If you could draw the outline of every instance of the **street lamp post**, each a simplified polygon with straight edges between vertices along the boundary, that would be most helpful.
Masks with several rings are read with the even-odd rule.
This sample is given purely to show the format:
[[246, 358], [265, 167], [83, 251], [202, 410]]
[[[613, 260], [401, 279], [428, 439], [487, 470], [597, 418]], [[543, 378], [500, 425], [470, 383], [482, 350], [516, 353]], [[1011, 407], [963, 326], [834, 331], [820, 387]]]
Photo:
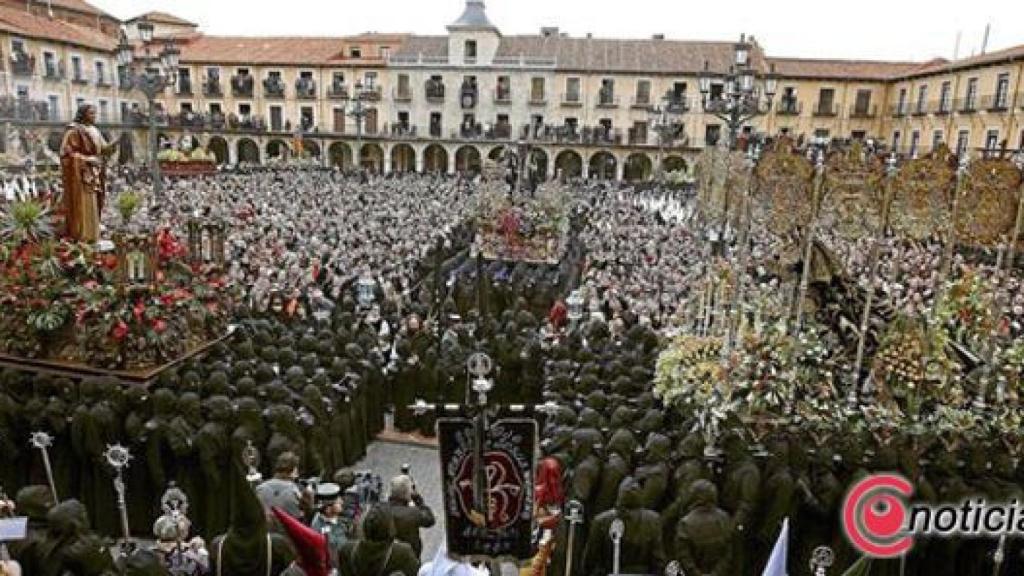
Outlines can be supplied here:
[[648, 110], [651, 129], [658, 135], [658, 147], [657, 176], [659, 181], [664, 179], [664, 165], [665, 149], [673, 145], [676, 140], [682, 135], [683, 125], [680, 118], [687, 110], [686, 102], [669, 90], [662, 99], [664, 103], [662, 106], [651, 106]]
[[151, 171], [154, 189], [154, 202], [160, 203], [163, 189], [158, 157], [156, 129], [156, 97], [178, 80], [180, 50], [170, 41], [166, 42], [159, 56], [154, 56], [149, 49], [153, 38], [153, 24], [144, 20], [136, 24], [144, 48], [145, 54], [142, 60], [143, 70], [134, 69], [135, 59], [134, 48], [128, 40], [126, 35], [122, 32], [117, 54], [119, 65], [124, 72], [124, 77], [129, 89], [138, 89], [147, 99], [149, 118], [149, 140]]
[[[361, 82], [356, 82], [354, 93], [350, 96], [347, 92], [342, 99], [344, 114], [354, 119], [356, 123], [357, 148], [354, 155], [355, 165], [356, 169], [361, 169], [361, 155], [363, 122], [366, 116], [375, 111], [374, 107], [366, 105], [366, 104], [376, 92], [369, 88], [365, 88]], [[348, 108], [350, 103], [354, 106], [350, 111]]]
[[720, 97], [709, 98], [713, 74], [709, 70], [709, 63], [705, 59], [704, 68], [699, 77], [699, 84], [702, 97], [702, 107], [705, 112], [713, 115], [725, 122], [729, 130], [729, 147], [736, 148], [739, 131], [745, 123], [754, 118], [766, 114], [770, 111], [777, 86], [777, 77], [772, 64], [771, 71], [763, 76], [763, 92], [754, 84], [759, 75], [750, 64], [751, 44], [746, 41], [746, 35], [741, 35], [740, 41], [734, 47], [734, 62], [725, 78], [725, 87]]

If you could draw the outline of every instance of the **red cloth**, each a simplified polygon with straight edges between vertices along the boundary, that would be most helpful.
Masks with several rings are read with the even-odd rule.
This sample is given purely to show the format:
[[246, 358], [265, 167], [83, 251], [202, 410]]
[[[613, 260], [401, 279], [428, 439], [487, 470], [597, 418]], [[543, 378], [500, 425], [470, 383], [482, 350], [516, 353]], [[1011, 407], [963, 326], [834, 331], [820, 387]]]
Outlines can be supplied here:
[[535, 497], [538, 504], [545, 507], [556, 506], [561, 507], [564, 501], [564, 493], [562, 483], [562, 474], [561, 465], [558, 460], [552, 457], [547, 457], [540, 461], [536, 472]]
[[272, 512], [283, 527], [297, 552], [296, 564], [302, 569], [307, 576], [329, 576], [331, 567], [329, 550], [326, 536], [317, 532], [277, 507], [272, 507]]
[[560, 329], [566, 325], [568, 320], [567, 312], [567, 308], [565, 304], [562, 300], [557, 300], [552, 307], [549, 313], [549, 321], [555, 328]]

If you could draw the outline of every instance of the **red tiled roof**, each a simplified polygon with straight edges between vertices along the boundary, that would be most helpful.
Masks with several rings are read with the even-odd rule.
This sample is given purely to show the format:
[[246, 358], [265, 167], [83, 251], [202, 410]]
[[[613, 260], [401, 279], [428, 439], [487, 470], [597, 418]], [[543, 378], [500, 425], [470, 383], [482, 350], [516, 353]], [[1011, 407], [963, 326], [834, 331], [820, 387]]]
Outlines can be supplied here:
[[84, 13], [91, 14], [115, 20], [118, 20], [115, 17], [84, 0], [49, 0], [54, 7], [59, 7]]
[[[699, 72], [707, 61], [712, 72], [723, 73], [732, 65], [734, 42], [659, 40], [627, 40], [531, 35], [521, 36], [502, 36], [496, 57], [506, 59], [518, 58], [553, 61], [557, 70], [588, 70], [609, 72], [667, 74], [691, 74]], [[396, 55], [406, 58], [418, 57], [438, 58], [447, 56], [447, 36], [411, 36]], [[764, 69], [764, 57], [760, 47], [755, 46], [751, 52], [752, 64], [759, 69]]]
[[886, 80], [896, 75], [907, 73], [920, 67], [921, 63], [854, 60], [822, 59], [771, 57], [768, 60], [769, 65], [774, 64], [776, 72], [783, 78], [822, 78], [835, 79]]
[[0, 5], [0, 29], [11, 33], [30, 38], [52, 41], [104, 51], [113, 51], [116, 45], [115, 39], [97, 30], [80, 26], [56, 19], [51, 19], [47, 17], [36, 16], [24, 10]]
[[403, 39], [404, 35], [376, 35], [368, 34], [355, 37], [252, 37], [212, 36], [197, 34], [178, 36], [182, 62], [269, 65], [315, 65], [336, 64], [343, 61], [354, 64], [365, 63], [380, 65], [384, 64], [383, 60], [376, 58], [351, 59], [346, 57], [345, 48], [354, 42], [372, 42], [376, 44], [387, 44], [395, 50]]
[[197, 27], [199, 25], [166, 12], [154, 11], [150, 11], [126, 21], [129, 22], [134, 22], [142, 20], [146, 20], [150, 22], [183, 26]]
[[957, 60], [952, 62], [941, 59], [936, 59], [920, 65], [916, 69], [897, 76], [893, 79], [939, 73], [1006, 61], [1014, 61], [1024, 59], [1024, 45], [1019, 45], [1008, 48]]

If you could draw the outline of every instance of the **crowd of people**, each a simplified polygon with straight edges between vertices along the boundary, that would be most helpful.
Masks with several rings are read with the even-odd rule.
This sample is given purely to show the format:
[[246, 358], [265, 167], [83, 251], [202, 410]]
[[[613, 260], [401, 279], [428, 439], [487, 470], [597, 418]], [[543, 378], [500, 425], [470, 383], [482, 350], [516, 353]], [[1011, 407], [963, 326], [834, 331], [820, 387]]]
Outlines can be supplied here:
[[[913, 481], [923, 501], [949, 501], [974, 493], [1014, 498], [1024, 470], [999, 442], [960, 444], [938, 433], [879, 435], [867, 446], [858, 435], [823, 443], [797, 427], [759, 439], [729, 432], [710, 446], [691, 415], [665, 405], [652, 392], [655, 364], [669, 336], [705, 329], [716, 293], [707, 280], [737, 263], [741, 251], [716, 254], [693, 191], [654, 186], [642, 190], [597, 181], [567, 185], [578, 214], [567, 264], [556, 266], [476, 261], [471, 248], [473, 198], [481, 183], [472, 179], [414, 175], [379, 177], [321, 169], [242, 169], [170, 184], [163, 199], [148, 199], [155, 224], [181, 236], [188, 216], [198, 210], [223, 217], [230, 223], [228, 272], [240, 295], [233, 337], [159, 376], [148, 388], [127, 386], [108, 378], [68, 379], [6, 370], [0, 377], [0, 484], [14, 496], [9, 507], [30, 518], [30, 538], [10, 548], [26, 574], [103, 574], [114, 569], [102, 539], [119, 538], [122, 528], [112, 473], [102, 455], [109, 444], [123, 443], [135, 457], [124, 472], [127, 525], [137, 535], [152, 528], [156, 546], [124, 556], [125, 572], [163, 574], [172, 552], [191, 561], [174, 574], [327, 574], [415, 574], [421, 563], [420, 530], [436, 521], [406, 475], [390, 481], [387, 502], [363, 509], [344, 497], [362, 482], [352, 471], [392, 413], [395, 430], [433, 435], [433, 417], [411, 409], [417, 400], [462, 402], [466, 397], [465, 362], [472, 351], [487, 351], [496, 362], [494, 403], [555, 403], [545, 419], [537, 505], [555, 519], [547, 524], [555, 543], [548, 574], [562, 574], [571, 557], [576, 574], [609, 575], [614, 551], [607, 532], [614, 518], [624, 520], [621, 573], [661, 574], [674, 559], [686, 574], [753, 574], [761, 571], [785, 519], [789, 519], [792, 566], [802, 571], [817, 546], [831, 546], [843, 571], [857, 559], [836, 521], [842, 497], [849, 484], [871, 472], [898, 470]], [[885, 244], [880, 272], [883, 300], [905, 311], [929, 309], [943, 244], [935, 242]], [[748, 302], [785, 310], [797, 288], [773, 236], [756, 223], [750, 232]], [[996, 540], [921, 542], [906, 561], [906, 574], [991, 574]], [[1024, 311], [1017, 272], [1000, 285], [1012, 335], [1019, 338]], [[866, 274], [870, 244], [863, 240], [840, 252], [850, 278]], [[189, 501], [188, 522], [162, 508], [161, 495], [173, 484]], [[56, 497], [49, 488], [42, 455], [27, 442], [34, 430], [54, 437], [48, 451]], [[126, 169], [111, 180], [115, 192], [143, 185], [134, 172]], [[579, 285], [586, 313], [568, 318], [565, 299]], [[560, 514], [573, 499], [583, 505], [583, 521], [571, 524]], [[899, 563], [875, 562], [872, 574], [899, 574]], [[1005, 553], [1011, 571], [1020, 565], [1019, 546], [1011, 543]], [[961, 256], [955, 275], [970, 266]]]

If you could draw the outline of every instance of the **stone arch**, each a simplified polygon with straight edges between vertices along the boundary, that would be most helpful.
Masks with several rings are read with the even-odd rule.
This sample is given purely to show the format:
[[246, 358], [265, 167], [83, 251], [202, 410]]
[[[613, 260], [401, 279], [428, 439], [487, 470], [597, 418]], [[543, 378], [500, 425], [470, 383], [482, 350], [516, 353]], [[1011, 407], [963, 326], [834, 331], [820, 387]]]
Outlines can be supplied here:
[[481, 159], [481, 155], [478, 149], [473, 146], [466, 145], [457, 149], [455, 154], [456, 168], [456, 172], [461, 173], [480, 173], [482, 166]]
[[237, 156], [238, 162], [246, 162], [259, 164], [261, 160], [260, 149], [258, 145], [252, 139], [246, 138], [241, 138], [237, 144]]
[[547, 153], [545, 150], [538, 148], [534, 148], [530, 154], [531, 160], [537, 166], [537, 176], [542, 180], [547, 180], [549, 177], [549, 158]]
[[653, 163], [648, 155], [640, 152], [631, 154], [625, 159], [624, 170], [624, 180], [631, 182], [642, 182], [651, 179], [653, 172]]
[[447, 172], [448, 162], [448, 153], [445, 148], [437, 144], [431, 144], [424, 149], [423, 156], [423, 170], [428, 173], [433, 172], [439, 172], [443, 173]]
[[383, 162], [384, 154], [382, 148], [377, 143], [368, 143], [363, 145], [360, 155], [361, 165], [364, 168], [377, 173], [383, 172]]
[[271, 158], [282, 157], [287, 158], [291, 152], [290, 146], [284, 140], [278, 139], [272, 139], [266, 143], [266, 158]]
[[394, 145], [391, 151], [391, 168], [392, 172], [403, 173], [414, 172], [416, 168], [416, 155], [415, 151], [411, 145], [403, 143]]
[[677, 155], [670, 155], [663, 160], [662, 165], [664, 172], [669, 173], [667, 172], [681, 171], [686, 172], [688, 169], [688, 165], [685, 159]]
[[311, 140], [303, 140], [302, 145], [304, 152], [308, 153], [310, 158], [320, 158], [322, 153], [321, 152], [321, 148], [319, 143], [315, 141]]
[[577, 178], [582, 176], [583, 161], [581, 155], [577, 152], [573, 150], [563, 150], [555, 157], [555, 167], [556, 173], [568, 178]]
[[352, 167], [353, 161], [352, 151], [349, 145], [344, 142], [337, 141], [330, 144], [328, 148], [328, 153], [331, 166], [338, 167], [346, 170]]
[[229, 150], [227, 141], [223, 137], [217, 136], [213, 136], [208, 141], [206, 147], [207, 151], [213, 153], [216, 159], [216, 163], [220, 165], [229, 163]]
[[592, 155], [589, 162], [589, 175], [591, 179], [612, 180], [616, 178], [617, 159], [610, 152], [604, 151], [599, 151]]
[[487, 155], [487, 159], [493, 161], [499, 161], [503, 154], [504, 154], [505, 148], [504, 146], [496, 146], [489, 151]]

